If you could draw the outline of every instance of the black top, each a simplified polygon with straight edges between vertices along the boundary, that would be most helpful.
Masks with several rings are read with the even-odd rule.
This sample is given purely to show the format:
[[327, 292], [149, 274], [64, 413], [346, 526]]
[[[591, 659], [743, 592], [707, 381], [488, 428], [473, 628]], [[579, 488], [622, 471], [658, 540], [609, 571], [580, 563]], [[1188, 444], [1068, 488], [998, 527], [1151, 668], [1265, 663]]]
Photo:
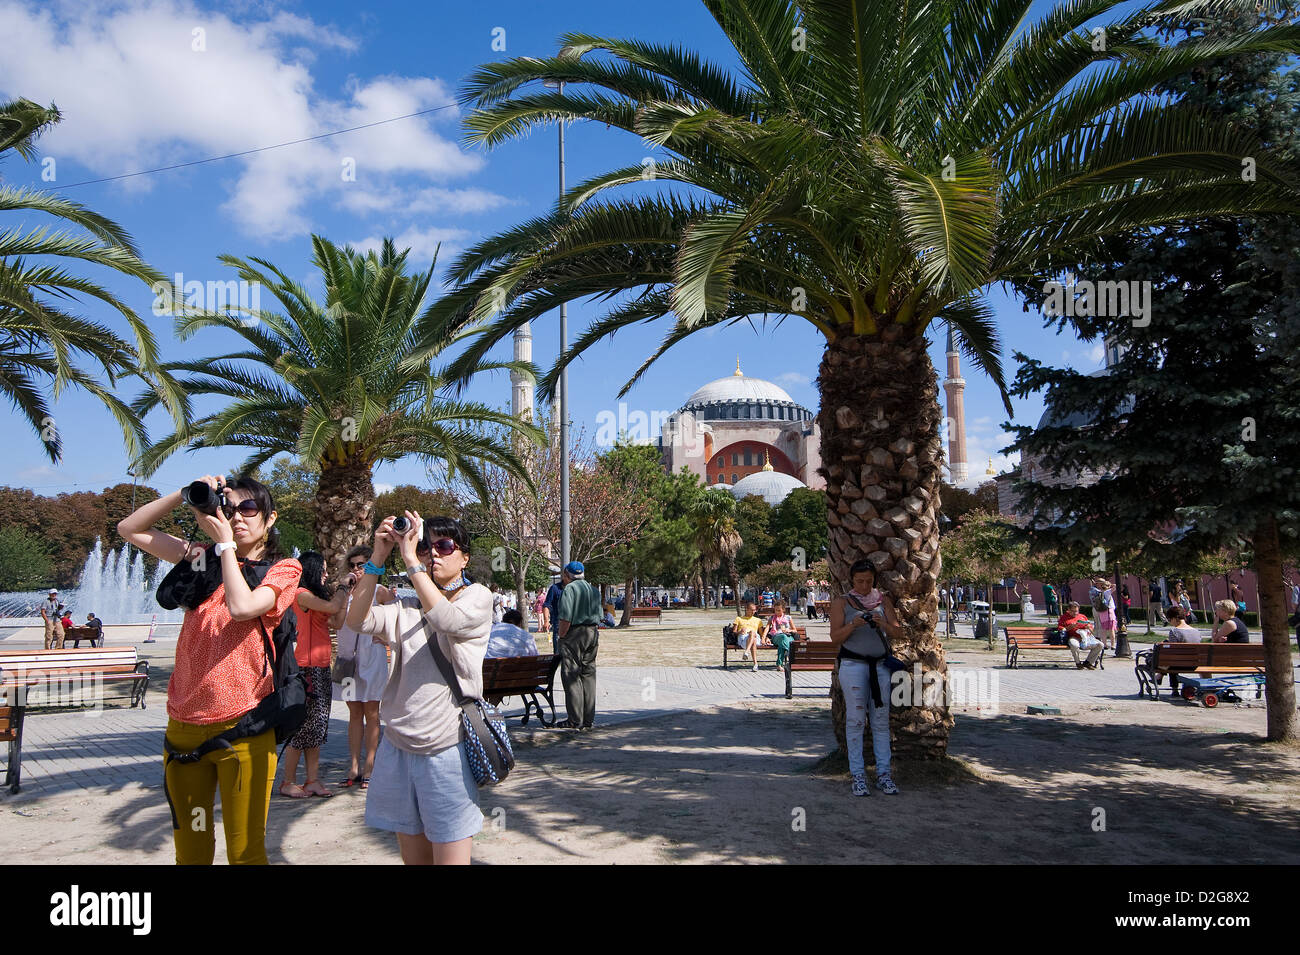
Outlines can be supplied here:
[[1228, 622], [1234, 626], [1234, 631], [1226, 636], [1226, 643], [1249, 643], [1249, 631], [1245, 623], [1239, 617], [1232, 617]]

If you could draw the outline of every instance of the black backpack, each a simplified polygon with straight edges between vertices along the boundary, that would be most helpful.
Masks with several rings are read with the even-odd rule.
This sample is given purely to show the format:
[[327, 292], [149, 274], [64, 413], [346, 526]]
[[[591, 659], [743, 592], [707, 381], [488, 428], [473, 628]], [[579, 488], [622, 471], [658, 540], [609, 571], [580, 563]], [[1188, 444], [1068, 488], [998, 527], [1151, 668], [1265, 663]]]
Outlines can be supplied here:
[[[272, 667], [273, 690], [254, 709], [245, 714], [234, 727], [203, 743], [198, 749], [189, 752], [175, 751], [164, 741], [168, 757], [183, 763], [196, 762], [205, 754], [219, 748], [228, 748], [233, 741], [274, 729], [277, 744], [286, 743], [305, 720], [307, 697], [306, 682], [296, 660], [295, 648], [297, 632], [295, 612], [291, 606], [282, 616], [273, 632], [269, 635], [262, 620], [258, 619], [264, 647], [263, 674]], [[194, 609], [213, 594], [222, 581], [220, 563], [209, 547], [206, 551], [203, 570], [195, 570], [191, 561], [182, 559], [160, 583], [156, 596], [160, 605], [167, 609]], [[250, 589], [258, 587], [273, 563], [266, 561], [244, 561], [239, 564]]]

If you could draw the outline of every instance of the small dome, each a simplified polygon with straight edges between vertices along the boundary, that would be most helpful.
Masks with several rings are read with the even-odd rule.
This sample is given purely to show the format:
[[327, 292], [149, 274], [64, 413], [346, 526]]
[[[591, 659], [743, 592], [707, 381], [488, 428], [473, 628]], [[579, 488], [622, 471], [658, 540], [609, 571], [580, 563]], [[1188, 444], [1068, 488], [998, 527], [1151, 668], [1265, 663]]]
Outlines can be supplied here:
[[731, 494], [738, 500], [750, 495], [761, 496], [769, 505], [774, 507], [780, 504], [790, 492], [797, 488], [805, 488], [805, 484], [793, 476], [774, 470], [761, 470], [740, 479], [730, 489]]

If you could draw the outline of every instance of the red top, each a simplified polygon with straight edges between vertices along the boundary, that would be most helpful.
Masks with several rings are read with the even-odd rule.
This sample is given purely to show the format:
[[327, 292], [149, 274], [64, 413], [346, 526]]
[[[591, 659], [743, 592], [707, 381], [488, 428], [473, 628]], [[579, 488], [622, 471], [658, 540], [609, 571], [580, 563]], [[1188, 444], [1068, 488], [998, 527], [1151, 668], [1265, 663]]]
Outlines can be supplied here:
[[[177, 644], [175, 666], [168, 685], [167, 715], [182, 722], [203, 725], [234, 720], [250, 710], [273, 690], [273, 667], [267, 660], [258, 619], [234, 622], [226, 606], [223, 582], [199, 607], [185, 613]], [[276, 595], [275, 605], [260, 619], [270, 636], [283, 614], [293, 603], [302, 569], [297, 559], [284, 559], [269, 568], [260, 586], [270, 586]]]
[[309, 610], [301, 606], [297, 599], [300, 595], [310, 593], [306, 588], [298, 588], [295, 595], [294, 607], [297, 618], [297, 639], [295, 651], [296, 658], [300, 667], [331, 667], [331, 645], [328, 622], [329, 615], [320, 611]]
[[1071, 614], [1063, 613], [1058, 620], [1058, 627], [1063, 630], [1067, 630], [1072, 633], [1082, 630], [1091, 629], [1091, 621], [1086, 617], [1080, 613], [1075, 613]]

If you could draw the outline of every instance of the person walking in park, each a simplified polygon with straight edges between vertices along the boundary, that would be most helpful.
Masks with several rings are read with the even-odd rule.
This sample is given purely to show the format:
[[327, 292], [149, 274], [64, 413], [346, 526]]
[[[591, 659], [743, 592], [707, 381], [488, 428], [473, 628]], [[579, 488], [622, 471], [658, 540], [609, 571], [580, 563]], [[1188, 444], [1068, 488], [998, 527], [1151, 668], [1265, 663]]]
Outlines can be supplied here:
[[1125, 585], [1121, 587], [1119, 604], [1120, 616], [1120, 621], [1126, 629], [1131, 622], [1131, 605], [1132, 601], [1130, 592], [1128, 587]]
[[[356, 786], [363, 790], [368, 787], [380, 739], [380, 701], [389, 676], [388, 652], [386, 646], [367, 635], [362, 635], [347, 625], [346, 618], [355, 589], [373, 552], [369, 545], [358, 545], [348, 551], [346, 557], [349, 572], [345, 582], [349, 592], [344, 612], [344, 619], [337, 632], [337, 653], [342, 669], [352, 671], [340, 681], [340, 694], [349, 711], [348, 735], [350, 760], [348, 774], [342, 785], [346, 787]], [[388, 587], [375, 583], [372, 601], [380, 605], [391, 604], [397, 597]]]
[[[355, 589], [345, 623], [357, 632], [381, 638], [393, 651], [392, 671], [380, 702], [384, 730], [367, 796], [364, 822], [370, 827], [395, 832], [403, 862], [408, 865], [470, 864], [473, 836], [483, 828], [477, 787], [461, 737], [461, 709], [442, 671], [439, 654], [448, 662], [465, 698], [482, 698], [482, 667], [492, 624], [492, 595], [485, 585], [470, 583], [463, 574], [469, 559], [469, 536], [458, 520], [442, 516], [422, 519], [416, 511], [404, 512], [410, 528], [404, 535], [393, 529], [394, 516], [386, 517], [375, 533], [372, 557]], [[398, 546], [416, 594], [385, 605], [372, 604], [372, 591], [393, 548]]]
[[1153, 624], [1158, 619], [1163, 622], [1168, 622], [1163, 593], [1159, 580], [1153, 578], [1149, 583], [1147, 610], [1148, 620]]
[[1175, 583], [1175, 601], [1184, 611], [1187, 619], [1193, 623], [1197, 621], [1191, 606], [1190, 596], [1183, 581], [1180, 580]]
[[57, 589], [51, 588], [48, 592], [47, 599], [39, 605], [39, 611], [44, 623], [44, 649], [62, 649], [65, 633], [61, 618], [61, 606], [59, 602]]
[[544, 618], [547, 622], [548, 628], [552, 636], [552, 644], [554, 651], [558, 653], [558, 646], [556, 634], [558, 629], [558, 606], [563, 590], [563, 574], [553, 581], [545, 593], [543, 608]]
[[1116, 612], [1116, 604], [1112, 585], [1105, 577], [1096, 577], [1093, 582], [1089, 595], [1096, 619], [1096, 628], [1100, 635], [1100, 639], [1105, 649], [1113, 650], [1118, 623]]
[[1241, 613], [1245, 613], [1247, 609], [1244, 592], [1238, 581], [1232, 581], [1229, 596]]
[[[332, 591], [328, 584], [328, 573], [323, 555], [315, 551], [305, 551], [299, 557], [302, 573], [294, 605], [298, 626], [295, 655], [307, 686], [307, 717], [285, 747], [285, 770], [279, 793], [289, 798], [330, 797], [333, 792], [318, 779], [320, 749], [327, 742], [330, 707], [332, 698], [330, 621], [346, 608], [347, 585]], [[300, 755], [305, 756], [305, 781], [301, 787], [297, 782], [297, 768]]]
[[1045, 612], [1049, 617], [1055, 617], [1059, 615], [1059, 602], [1056, 590], [1049, 582], [1043, 585], [1044, 604]]
[[596, 660], [598, 649], [598, 628], [601, 616], [600, 591], [586, 580], [584, 564], [572, 561], [563, 568], [561, 578], [563, 589], [558, 603], [556, 641], [561, 660], [561, 672], [568, 718], [557, 726], [588, 731], [593, 728], [596, 699]]
[[889, 796], [899, 791], [891, 776], [890, 722], [890, 670], [883, 662], [890, 654], [888, 638], [900, 639], [904, 635], [891, 598], [875, 588], [876, 570], [871, 560], [861, 559], [850, 567], [851, 591], [832, 601], [829, 615], [831, 641], [839, 646], [838, 675], [846, 706], [846, 740], [853, 796], [866, 796], [870, 794], [865, 771], [863, 740], [869, 718], [878, 789]]
[[[190, 507], [200, 530], [214, 542], [209, 547], [183, 540], [155, 528], [183, 503], [179, 489], [144, 505], [116, 525], [125, 542], [175, 566], [159, 588], [160, 603], [185, 608], [167, 695], [168, 722], [164, 740], [164, 791], [170, 811], [177, 864], [212, 865], [215, 852], [214, 796], [219, 788], [228, 863], [235, 865], [266, 864], [265, 831], [277, 761], [274, 727], [255, 735], [241, 735], [249, 724], [242, 718], [274, 692], [274, 668], [269, 665], [266, 642], [284, 615], [291, 612], [302, 572], [298, 560], [280, 557], [275, 506], [268, 488], [247, 476], [226, 484], [222, 475], [201, 478], [222, 502], [210, 513]], [[259, 582], [255, 574], [265, 566]]]

